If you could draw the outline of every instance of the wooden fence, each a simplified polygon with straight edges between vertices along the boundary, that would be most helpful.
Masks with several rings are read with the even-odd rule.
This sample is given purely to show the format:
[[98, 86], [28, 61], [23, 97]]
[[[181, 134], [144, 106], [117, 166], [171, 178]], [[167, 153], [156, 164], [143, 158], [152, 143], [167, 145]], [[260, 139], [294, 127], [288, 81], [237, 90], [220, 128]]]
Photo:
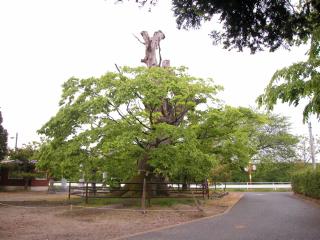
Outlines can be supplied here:
[[[207, 183], [172, 183], [148, 182], [144, 181], [139, 183], [127, 182], [120, 183], [116, 186], [105, 185], [101, 183], [91, 182], [68, 182], [69, 200], [71, 195], [74, 195], [85, 198], [86, 204], [89, 198], [140, 198], [143, 200], [153, 198], [198, 198], [200, 197], [204, 199], [209, 197], [209, 189]], [[125, 194], [129, 192], [129, 194]]]

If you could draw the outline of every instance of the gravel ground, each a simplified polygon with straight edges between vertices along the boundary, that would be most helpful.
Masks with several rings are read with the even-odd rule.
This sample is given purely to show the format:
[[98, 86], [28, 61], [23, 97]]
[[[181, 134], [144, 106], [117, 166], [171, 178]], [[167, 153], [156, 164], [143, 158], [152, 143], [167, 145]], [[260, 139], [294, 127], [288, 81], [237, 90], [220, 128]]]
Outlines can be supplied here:
[[241, 193], [232, 193], [219, 200], [209, 200], [203, 207], [203, 212], [197, 211], [197, 208], [189, 205], [176, 205], [172, 207], [164, 207], [158, 208], [152, 207], [148, 210], [157, 210], [148, 212], [146, 214], [136, 211], [121, 209], [109, 209], [105, 207], [93, 208], [81, 208], [76, 206], [64, 205], [60, 201], [66, 198], [66, 194], [53, 194], [22, 192], [8, 193], [0, 192], [0, 203], [8, 205], [0, 205], [0, 239], [13, 240], [49, 240], [62, 239], [66, 240], [103, 239], [111, 239], [122, 236], [185, 222], [206, 216], [216, 215], [221, 213], [240, 199], [242, 195]]

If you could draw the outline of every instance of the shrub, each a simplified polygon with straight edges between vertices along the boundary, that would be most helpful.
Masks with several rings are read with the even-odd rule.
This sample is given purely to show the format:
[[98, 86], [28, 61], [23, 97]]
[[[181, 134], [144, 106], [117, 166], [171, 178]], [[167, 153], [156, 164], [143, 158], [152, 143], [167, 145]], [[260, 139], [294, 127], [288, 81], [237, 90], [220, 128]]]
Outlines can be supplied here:
[[320, 170], [319, 168], [315, 170], [311, 169], [309, 169], [302, 171], [296, 172], [298, 173], [293, 174], [292, 179], [292, 188], [295, 193], [297, 193], [305, 195], [311, 197], [320, 199]]

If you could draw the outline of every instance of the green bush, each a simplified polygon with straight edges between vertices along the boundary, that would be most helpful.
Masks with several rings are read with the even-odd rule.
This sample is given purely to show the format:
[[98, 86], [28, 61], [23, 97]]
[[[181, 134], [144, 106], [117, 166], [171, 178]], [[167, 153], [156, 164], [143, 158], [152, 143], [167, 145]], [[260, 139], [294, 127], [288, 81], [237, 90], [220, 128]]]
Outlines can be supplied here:
[[292, 188], [295, 193], [297, 193], [305, 195], [311, 197], [320, 199], [320, 170], [319, 168], [315, 169], [317, 170], [309, 169], [295, 173], [292, 177]]

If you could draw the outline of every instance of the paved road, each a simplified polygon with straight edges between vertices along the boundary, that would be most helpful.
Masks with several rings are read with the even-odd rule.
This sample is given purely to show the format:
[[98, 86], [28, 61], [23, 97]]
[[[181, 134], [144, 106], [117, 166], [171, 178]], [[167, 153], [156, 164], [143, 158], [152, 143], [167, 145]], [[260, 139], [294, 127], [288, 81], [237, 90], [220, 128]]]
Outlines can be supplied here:
[[228, 213], [219, 217], [209, 219], [205, 219], [192, 223], [179, 226], [169, 229], [144, 234], [129, 238], [131, 240], [212, 240], [320, 240], [320, 207], [311, 204], [297, 198], [290, 193], [246, 193], [237, 205]]

